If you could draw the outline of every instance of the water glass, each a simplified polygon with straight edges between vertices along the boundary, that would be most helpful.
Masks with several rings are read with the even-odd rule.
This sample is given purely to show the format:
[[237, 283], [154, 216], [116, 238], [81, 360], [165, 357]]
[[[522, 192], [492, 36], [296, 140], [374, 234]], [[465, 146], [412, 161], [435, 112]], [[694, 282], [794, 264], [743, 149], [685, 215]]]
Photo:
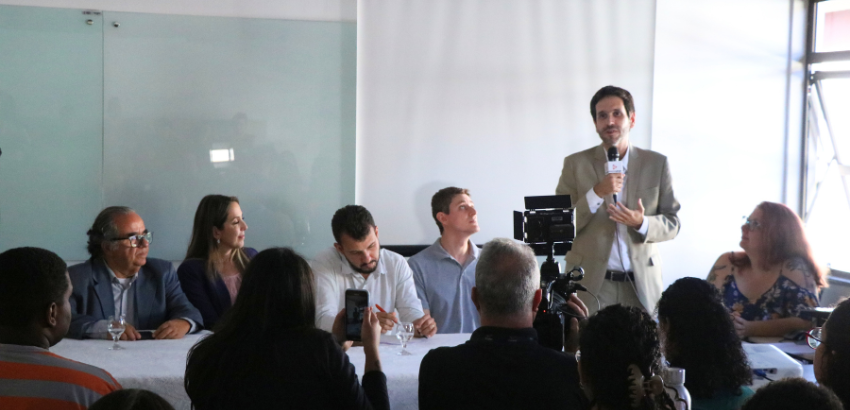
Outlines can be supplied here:
[[407, 322], [402, 322], [397, 326], [396, 336], [401, 343], [401, 349], [397, 354], [404, 356], [411, 355], [413, 354], [406, 350], [407, 342], [412, 338], [415, 329], [413, 323]]
[[126, 328], [126, 322], [125, 317], [123, 315], [116, 317], [111, 315], [108, 319], [108, 324], [107, 328], [108, 332], [112, 335], [113, 340], [113, 344], [108, 350], [123, 350], [124, 348], [119, 345], [119, 341], [120, 337], [124, 332]]

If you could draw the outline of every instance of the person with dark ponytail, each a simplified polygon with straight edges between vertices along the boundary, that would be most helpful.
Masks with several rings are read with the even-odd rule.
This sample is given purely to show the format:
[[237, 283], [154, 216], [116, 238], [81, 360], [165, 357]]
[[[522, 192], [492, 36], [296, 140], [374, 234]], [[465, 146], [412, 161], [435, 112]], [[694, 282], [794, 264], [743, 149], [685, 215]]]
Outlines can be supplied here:
[[576, 353], [581, 384], [591, 404], [590, 410], [622, 410], [627, 409], [650, 410], [675, 410], [673, 399], [664, 390], [657, 375], [661, 372], [661, 353], [656, 324], [644, 310], [636, 307], [627, 307], [617, 304], [605, 308], [590, 317], [581, 331], [580, 340], [580, 351]]
[[258, 253], [255, 249], [245, 247], [245, 232], [248, 228], [243, 216], [238, 198], [232, 196], [208, 195], [201, 200], [195, 214], [191, 240], [187, 252], [185, 261], [179, 266], [177, 273], [182, 288], [189, 300], [201, 313], [205, 327], [212, 330], [222, 316], [232, 305], [240, 288], [243, 275], [250, 259]]
[[215, 333], [203, 339], [189, 351], [183, 385], [196, 410], [261, 409], [390, 409], [385, 377], [382, 371], [378, 349], [381, 325], [371, 306], [365, 309], [361, 333], [365, 362], [361, 384], [345, 351], [352, 343], [345, 342], [344, 309], [336, 317], [332, 334], [316, 328], [313, 272], [305, 260], [290, 248], [271, 248], [259, 253], [250, 263], [244, 275], [242, 290], [232, 308], [225, 313]]
[[670, 366], [686, 369], [685, 385], [692, 397], [692, 410], [736, 410], [754, 393], [748, 386], [752, 381], [752, 372], [747, 363], [747, 358], [730, 316], [722, 301], [720, 294], [714, 287], [703, 279], [688, 277], [677, 280], [663, 292], [657, 306], [663, 352]]
[[814, 373], [819, 384], [833, 390], [843, 403], [844, 407], [850, 409], [850, 299], [841, 302], [834, 310], [821, 330], [820, 341], [816, 348], [814, 364]]

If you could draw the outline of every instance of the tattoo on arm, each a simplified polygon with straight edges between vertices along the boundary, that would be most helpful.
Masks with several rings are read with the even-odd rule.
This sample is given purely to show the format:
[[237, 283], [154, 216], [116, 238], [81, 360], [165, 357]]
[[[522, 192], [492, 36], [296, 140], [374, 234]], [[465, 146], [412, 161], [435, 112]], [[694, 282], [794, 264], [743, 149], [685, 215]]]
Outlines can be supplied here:
[[706, 280], [712, 284], [716, 282], [717, 276], [717, 271], [721, 271], [727, 267], [726, 265], [720, 265], [722, 266], [715, 265], [710, 271], [710, 272]]
[[817, 287], [815, 282], [813, 273], [809, 267], [802, 259], [798, 258], [793, 258], [787, 262], [785, 266], [789, 271], [798, 271], [802, 274], [805, 288], [811, 291], [816, 291]]
[[799, 270], [805, 274], [806, 274], [806, 267], [802, 260], [799, 258], [792, 258], [786, 262], [786, 267], [789, 271], [798, 270]]

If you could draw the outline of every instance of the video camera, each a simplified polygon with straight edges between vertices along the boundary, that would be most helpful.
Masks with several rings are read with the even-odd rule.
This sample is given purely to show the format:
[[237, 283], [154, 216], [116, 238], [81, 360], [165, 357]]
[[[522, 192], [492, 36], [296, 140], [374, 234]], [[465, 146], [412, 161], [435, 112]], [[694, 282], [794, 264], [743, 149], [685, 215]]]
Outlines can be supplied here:
[[565, 255], [571, 248], [576, 233], [574, 212], [569, 195], [557, 195], [553, 196], [542, 196], [524, 197], [526, 212], [514, 211], [514, 238], [525, 242], [533, 249], [536, 255], [548, 256], [540, 269], [543, 295], [533, 327], [537, 330], [540, 344], [559, 351], [563, 350], [565, 339], [569, 330], [565, 316], [575, 316], [566, 304], [571, 294], [579, 290], [587, 290], [577, 282], [584, 278], [584, 270], [580, 267], [576, 267], [566, 274], [561, 273], [559, 263], [554, 259], [554, 255]]

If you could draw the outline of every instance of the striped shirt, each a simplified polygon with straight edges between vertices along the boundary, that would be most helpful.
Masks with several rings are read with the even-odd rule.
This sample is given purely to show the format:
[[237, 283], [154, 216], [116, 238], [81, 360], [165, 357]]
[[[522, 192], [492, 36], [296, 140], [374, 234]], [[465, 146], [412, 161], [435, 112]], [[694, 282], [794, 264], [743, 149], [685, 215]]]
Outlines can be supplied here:
[[85, 410], [102, 396], [121, 388], [120, 384], [105, 370], [58, 356], [41, 347], [4, 344], [0, 344], [0, 409], [11, 410], [49, 409], [54, 410]]

